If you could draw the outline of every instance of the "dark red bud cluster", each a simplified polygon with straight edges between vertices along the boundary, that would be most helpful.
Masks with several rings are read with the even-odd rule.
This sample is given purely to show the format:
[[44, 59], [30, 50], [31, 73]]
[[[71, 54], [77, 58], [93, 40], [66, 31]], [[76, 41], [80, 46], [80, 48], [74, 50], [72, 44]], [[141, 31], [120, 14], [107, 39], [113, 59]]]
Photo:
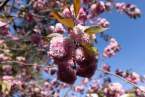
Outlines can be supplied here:
[[[75, 52], [77, 49], [81, 49], [80, 48], [75, 49], [74, 52], [75, 53], [65, 58], [59, 60], [58, 58], [54, 60], [56, 61], [54, 62], [58, 65], [58, 69], [57, 76], [58, 74], [58, 79], [64, 82], [71, 84], [73, 84], [77, 78], [77, 76], [85, 77], [89, 78], [92, 77], [95, 72], [95, 71], [97, 67], [96, 62], [97, 64], [96, 56], [92, 54], [89, 53], [85, 48], [81, 47], [82, 52], [84, 53], [82, 54], [80, 53], [81, 54], [76, 54]], [[78, 53], [80, 52], [76, 52]]]
[[31, 37], [31, 42], [35, 44], [39, 44], [41, 41], [41, 36], [39, 34], [35, 33], [36, 34], [32, 34]]

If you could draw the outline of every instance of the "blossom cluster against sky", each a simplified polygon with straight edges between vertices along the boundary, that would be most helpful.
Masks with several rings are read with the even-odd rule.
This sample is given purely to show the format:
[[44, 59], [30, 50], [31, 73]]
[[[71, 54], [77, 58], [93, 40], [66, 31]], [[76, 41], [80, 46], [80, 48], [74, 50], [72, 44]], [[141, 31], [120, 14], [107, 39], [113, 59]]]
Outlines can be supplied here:
[[[115, 11], [102, 15], [109, 20], [111, 24], [110, 28], [106, 33], [110, 34], [111, 35], [117, 39], [120, 43], [122, 48], [120, 53], [116, 56], [112, 58], [107, 60], [107, 64], [108, 63], [113, 67], [111, 68], [131, 69], [141, 74], [145, 74], [145, 67], [144, 69], [145, 63], [145, 44], [144, 46], [145, 38], [145, 5], [144, 7], [145, 2], [144, 0], [140, 1], [136, 0], [121, 0], [121, 2], [125, 1], [126, 2], [130, 2], [137, 5], [141, 10], [142, 12], [142, 14], [141, 18], [135, 19], [137, 20], [129, 19], [127, 16], [119, 14]], [[104, 48], [104, 44], [102, 40], [100, 40], [98, 46], [100, 49], [100, 51], [103, 46]], [[101, 47], [99, 47], [100, 46], [101, 44]]]
[[[144, 7], [145, 2], [144, 0], [140, 1], [136, 0], [122, 0], [119, 2], [126, 2], [130, 3], [135, 4], [141, 9], [142, 13], [142, 17], [135, 20], [129, 18], [125, 15], [118, 14], [118, 12], [114, 11], [110, 12], [110, 14], [106, 13], [101, 16], [105, 17], [108, 21], [109, 20], [111, 24], [110, 28], [106, 33], [110, 34], [111, 35], [117, 39], [121, 46], [121, 51], [117, 55], [110, 59], [107, 59], [105, 62], [110, 65], [111, 65], [112, 70], [114, 70], [117, 68], [119, 68], [123, 70], [130, 70], [138, 73], [145, 76], [145, 43], [144, 45], [145, 39], [145, 5]], [[99, 39], [98, 46], [98, 47], [101, 52], [106, 45], [104, 41], [101, 40], [103, 39]], [[124, 87], [130, 87], [129, 85], [115, 78], [114, 77], [114, 81], [118, 81], [122, 83], [123, 83]], [[100, 61], [99, 67], [100, 66], [102, 62]]]

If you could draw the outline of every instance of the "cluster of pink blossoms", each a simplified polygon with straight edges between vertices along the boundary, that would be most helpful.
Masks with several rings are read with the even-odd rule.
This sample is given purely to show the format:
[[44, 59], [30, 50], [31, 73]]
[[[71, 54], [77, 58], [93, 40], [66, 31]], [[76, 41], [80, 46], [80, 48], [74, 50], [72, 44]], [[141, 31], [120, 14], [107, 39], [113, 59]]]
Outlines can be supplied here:
[[131, 72], [131, 73], [126, 71], [126, 72], [119, 69], [117, 69], [116, 72], [116, 74], [120, 76], [133, 83], [136, 84], [141, 80], [141, 76], [138, 76], [140, 75], [135, 72]]
[[123, 12], [129, 16], [130, 17], [136, 19], [138, 16], [139, 18], [141, 13], [140, 9], [135, 6], [136, 5], [131, 4], [127, 4], [123, 2], [121, 3], [116, 3], [115, 5], [117, 10], [121, 12]]
[[111, 57], [115, 55], [116, 53], [120, 51], [120, 46], [118, 42], [113, 38], [111, 38], [109, 42], [110, 42], [108, 46], [104, 49], [103, 56], [106, 57]]
[[[121, 71], [123, 70], [117, 69], [115, 72], [117, 75], [124, 78], [130, 82], [134, 83], [135, 84], [136, 84], [141, 81], [141, 76], [135, 72]], [[106, 70], [106, 75], [108, 71], [109, 73], [111, 70], [111, 69], [110, 65], [106, 64], [104, 64], [102, 68], [104, 71], [105, 72]]]
[[105, 90], [103, 90], [106, 96], [109, 97], [120, 97], [123, 93], [124, 95], [124, 90], [121, 84], [119, 83], [112, 83], [108, 84], [106, 88], [103, 89]]

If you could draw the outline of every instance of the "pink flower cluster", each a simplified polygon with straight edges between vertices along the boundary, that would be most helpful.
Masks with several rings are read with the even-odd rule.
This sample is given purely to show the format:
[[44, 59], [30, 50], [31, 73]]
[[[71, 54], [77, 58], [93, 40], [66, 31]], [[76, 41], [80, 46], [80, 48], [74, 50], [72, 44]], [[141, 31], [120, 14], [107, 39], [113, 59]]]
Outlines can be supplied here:
[[104, 71], [109, 72], [111, 71], [111, 69], [109, 65], [107, 64], [103, 64], [103, 67], [102, 67]]
[[111, 83], [109, 84], [108, 84], [106, 88], [103, 89], [105, 90], [103, 90], [106, 96], [109, 97], [120, 97], [123, 93], [124, 95], [124, 89], [123, 89], [121, 84], [119, 83]]
[[139, 76], [140, 75], [135, 72], [130, 72], [132, 73], [128, 72], [125, 72], [119, 69], [117, 69], [116, 72], [116, 74], [124, 78], [130, 82], [135, 83], [133, 84], [137, 84], [141, 79], [141, 77]]
[[[80, 8], [78, 15], [75, 21], [76, 21], [76, 23], [80, 24], [84, 24], [86, 19], [87, 19], [87, 14], [88, 16], [87, 11], [85, 8]], [[65, 8], [62, 13], [62, 16], [69, 18], [73, 17], [74, 15], [74, 11], [73, 4], [70, 8], [69, 10], [69, 8]]]
[[88, 25], [92, 24], [90, 25], [96, 25], [106, 28], [110, 25], [109, 21], [107, 19], [99, 17], [93, 17], [95, 18], [91, 18], [87, 20], [86, 19], [86, 24], [90, 24]]
[[63, 48], [67, 45], [65, 45], [65, 41], [64, 37], [53, 37], [50, 42], [50, 45], [48, 54], [53, 57], [57, 58], [64, 57], [66, 54], [65, 48]]
[[[109, 10], [111, 6], [111, 3], [110, 2], [106, 2], [106, 3], [102, 1], [99, 1], [91, 5], [90, 9], [93, 14], [93, 16], [96, 16], [97, 14], [97, 16], [105, 11]], [[110, 3], [110, 4], [109, 5], [109, 3]]]
[[49, 27], [50, 31], [52, 31], [54, 33], [64, 33], [65, 31], [65, 30], [64, 26], [60, 23], [56, 23], [56, 25], [55, 26], [51, 26]]
[[47, 3], [47, 0], [38, 0], [34, 1], [33, 7], [38, 10], [41, 10], [45, 8]]
[[113, 56], [120, 50], [120, 46], [117, 41], [113, 38], [112, 38], [108, 41], [110, 42], [108, 46], [104, 49], [103, 56], [106, 57], [112, 57]]
[[[135, 92], [137, 97], [145, 97], [145, 87], [144, 86], [141, 86], [139, 87], [140, 89], [136, 89]], [[140, 89], [142, 89], [140, 90]], [[141, 91], [142, 90], [142, 91]]]
[[141, 13], [140, 9], [136, 7], [136, 6], [132, 4], [120, 3], [116, 3], [115, 5], [117, 10], [121, 11], [119, 12], [124, 12], [125, 13], [130, 17], [136, 19], [138, 17], [140, 17]]

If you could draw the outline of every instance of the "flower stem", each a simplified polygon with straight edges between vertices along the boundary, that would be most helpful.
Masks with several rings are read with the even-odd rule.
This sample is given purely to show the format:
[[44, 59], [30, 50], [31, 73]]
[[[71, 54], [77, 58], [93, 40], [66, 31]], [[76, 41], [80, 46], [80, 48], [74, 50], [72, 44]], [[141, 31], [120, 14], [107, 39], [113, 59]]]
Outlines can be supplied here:
[[100, 68], [98, 68], [97, 71], [102, 71], [100, 72], [106, 73], [110, 75], [114, 76], [128, 83], [138, 89], [142, 92], [145, 93], [145, 91], [144, 91], [137, 85], [131, 82], [120, 76], [112, 72], [106, 71]]

